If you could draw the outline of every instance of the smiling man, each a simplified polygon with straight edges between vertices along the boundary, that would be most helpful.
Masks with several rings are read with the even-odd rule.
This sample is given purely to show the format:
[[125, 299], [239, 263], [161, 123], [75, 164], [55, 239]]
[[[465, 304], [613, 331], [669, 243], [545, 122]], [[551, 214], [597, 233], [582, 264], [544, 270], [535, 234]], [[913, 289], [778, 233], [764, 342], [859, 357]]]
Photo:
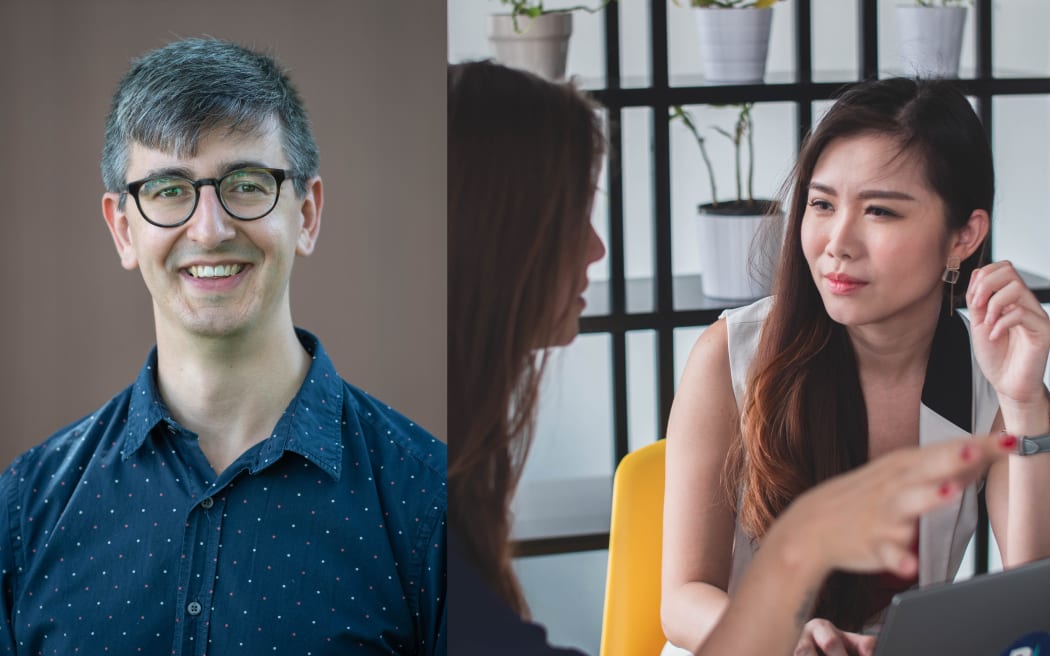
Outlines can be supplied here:
[[318, 238], [324, 199], [317, 152], [302, 102], [273, 59], [224, 41], [192, 39], [172, 43], [135, 61], [117, 89], [105, 131], [102, 210], [124, 269], [139, 269], [152, 298], [157, 344], [134, 383], [96, 412], [60, 431], [16, 460], [0, 480], [0, 653], [35, 654], [444, 654], [445, 447], [413, 422], [342, 380], [316, 337], [292, 324], [288, 287], [294, 258], [311, 254]]

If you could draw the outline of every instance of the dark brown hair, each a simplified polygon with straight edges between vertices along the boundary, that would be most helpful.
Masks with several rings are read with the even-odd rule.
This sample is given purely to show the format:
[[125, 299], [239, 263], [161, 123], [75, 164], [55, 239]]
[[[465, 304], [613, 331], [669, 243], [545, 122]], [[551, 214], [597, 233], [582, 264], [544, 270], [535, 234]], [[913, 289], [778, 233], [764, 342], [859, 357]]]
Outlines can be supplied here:
[[[862, 82], [845, 90], [807, 138], [785, 190], [789, 193], [788, 215], [783, 248], [774, 283], [774, 298], [749, 375], [748, 391], [742, 410], [742, 439], [728, 457], [726, 471], [726, 487], [745, 532], [756, 541], [795, 497], [822, 481], [865, 463], [868, 456], [868, 421], [853, 348], [844, 327], [829, 318], [802, 251], [801, 226], [813, 170], [826, 147], [835, 139], [866, 134], [888, 135], [898, 141], [901, 155], [918, 156], [928, 183], [944, 203], [948, 228], [961, 229], [975, 208], [991, 212], [994, 195], [994, 174], [990, 148], [981, 124], [965, 97], [950, 82], [901, 79]], [[874, 577], [836, 573], [826, 583], [814, 613], [847, 630], [859, 630], [874, 612]], [[961, 265], [959, 288], [964, 290], [982, 255], [980, 248]]]
[[604, 139], [594, 105], [569, 84], [558, 84], [489, 62], [475, 62], [448, 67], [448, 352], [449, 508], [451, 529], [461, 538], [484, 580], [519, 614], [527, 616], [527, 607], [511, 567], [509, 548], [509, 504], [529, 448], [540, 381], [546, 359], [545, 347], [553, 344], [567, 308], [556, 296], [559, 283], [578, 269], [585, 256], [589, 227], [589, 212]]

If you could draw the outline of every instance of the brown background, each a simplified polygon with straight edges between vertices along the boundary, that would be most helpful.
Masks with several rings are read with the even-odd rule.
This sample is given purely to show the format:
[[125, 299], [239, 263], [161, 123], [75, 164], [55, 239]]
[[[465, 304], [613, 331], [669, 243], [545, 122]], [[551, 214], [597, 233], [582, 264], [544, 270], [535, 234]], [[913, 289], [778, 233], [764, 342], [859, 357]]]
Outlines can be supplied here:
[[151, 302], [138, 272], [123, 271], [101, 216], [99, 160], [104, 119], [112, 91], [133, 57], [181, 37], [208, 35], [233, 40], [276, 56], [303, 95], [320, 148], [325, 201], [319, 245], [312, 257], [297, 259], [291, 291], [294, 322], [318, 334], [344, 377], [396, 407], [442, 438], [445, 433], [445, 42], [446, 3], [433, 0], [181, 0], [177, 3], [140, 0], [0, 0], [0, 254], [0, 467], [65, 424], [87, 414], [132, 382], [154, 341]]

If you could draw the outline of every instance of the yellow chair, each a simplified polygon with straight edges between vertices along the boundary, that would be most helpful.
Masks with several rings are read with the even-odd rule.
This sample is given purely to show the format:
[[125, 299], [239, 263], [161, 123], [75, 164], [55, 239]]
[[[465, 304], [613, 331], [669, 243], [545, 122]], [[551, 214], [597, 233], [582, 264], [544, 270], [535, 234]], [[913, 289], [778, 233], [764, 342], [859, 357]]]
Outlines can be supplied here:
[[666, 640], [661, 627], [660, 612], [663, 508], [665, 465], [665, 440], [660, 440], [626, 455], [616, 470], [613, 489], [608, 565], [601, 644], [601, 656], [658, 656]]

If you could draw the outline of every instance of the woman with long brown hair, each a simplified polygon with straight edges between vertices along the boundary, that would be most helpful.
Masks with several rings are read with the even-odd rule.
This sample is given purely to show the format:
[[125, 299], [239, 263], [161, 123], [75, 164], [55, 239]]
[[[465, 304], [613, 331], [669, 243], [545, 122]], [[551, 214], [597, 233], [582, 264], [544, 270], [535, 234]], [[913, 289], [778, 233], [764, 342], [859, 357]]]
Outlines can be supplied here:
[[[775, 521], [800, 494], [826, 480], [905, 447], [996, 431], [1032, 436], [1050, 431], [1050, 404], [1042, 379], [1050, 346], [1050, 320], [1008, 261], [979, 267], [994, 197], [992, 156], [982, 128], [967, 100], [949, 82], [895, 79], [860, 83], [844, 92], [806, 140], [788, 186], [788, 219], [772, 297], [730, 312], [702, 333], [692, 351], [672, 408], [668, 429], [662, 617], [668, 640], [683, 647], [700, 644], [721, 615]], [[898, 539], [917, 556], [918, 568], [909, 575], [834, 573], [820, 589], [796, 653], [872, 653], [875, 637], [859, 633], [873, 628], [895, 591], [953, 578], [976, 525], [976, 484], [952, 502], [902, 531]], [[1007, 567], [1050, 555], [1050, 517], [1034, 512], [1050, 494], [1050, 455], [996, 462], [984, 477], [991, 522]], [[964, 290], [970, 324], [954, 310]]]
[[450, 446], [457, 456], [449, 462], [450, 497], [461, 500], [449, 513], [467, 552], [494, 589], [518, 614], [527, 610], [511, 568], [509, 548], [509, 501], [527, 455], [541, 376], [548, 357], [547, 347], [567, 344], [575, 338], [588, 264], [601, 258], [605, 249], [590, 223], [590, 209], [604, 145], [601, 127], [593, 106], [568, 85], [555, 85], [530, 75], [487, 63], [450, 66], [448, 101], [448, 308], [449, 318], [448, 401]]

